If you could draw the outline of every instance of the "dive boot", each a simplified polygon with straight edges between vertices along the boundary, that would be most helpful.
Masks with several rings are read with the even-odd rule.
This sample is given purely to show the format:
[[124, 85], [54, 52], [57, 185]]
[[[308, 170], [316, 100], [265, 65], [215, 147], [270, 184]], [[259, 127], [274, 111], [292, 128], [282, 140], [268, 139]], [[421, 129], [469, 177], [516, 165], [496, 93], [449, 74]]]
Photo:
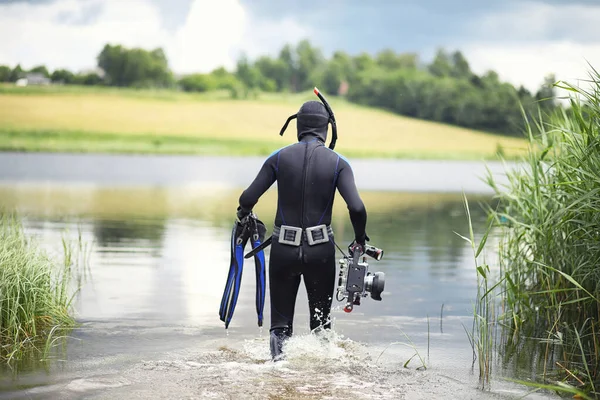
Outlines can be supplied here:
[[321, 344], [327, 344], [332, 342], [333, 338], [331, 328], [327, 327], [323, 327], [323, 325], [320, 326], [312, 330], [311, 333], [318, 339]]
[[288, 328], [276, 328], [270, 331], [270, 349], [273, 362], [274, 361], [279, 361], [284, 359], [284, 355], [282, 353], [282, 348], [285, 340], [291, 337], [291, 330]]

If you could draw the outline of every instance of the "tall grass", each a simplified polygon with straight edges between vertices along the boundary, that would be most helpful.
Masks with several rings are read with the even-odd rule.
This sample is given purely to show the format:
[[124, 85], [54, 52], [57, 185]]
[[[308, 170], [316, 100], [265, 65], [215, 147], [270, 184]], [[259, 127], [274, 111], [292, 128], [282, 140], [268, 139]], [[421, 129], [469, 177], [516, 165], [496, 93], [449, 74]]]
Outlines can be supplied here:
[[470, 244], [477, 276], [477, 292], [476, 301], [473, 312], [473, 323], [471, 333], [465, 327], [473, 352], [473, 363], [478, 362], [479, 380], [481, 389], [489, 389], [492, 371], [493, 351], [496, 340], [496, 314], [497, 306], [495, 301], [496, 289], [500, 282], [494, 283], [495, 279], [492, 275], [490, 267], [485, 261], [479, 262], [480, 256], [485, 247], [492, 228], [492, 219], [488, 220], [488, 227], [479, 242], [477, 243], [473, 229], [468, 199], [463, 195], [464, 206], [467, 217], [469, 230], [469, 238], [454, 232]]
[[592, 69], [590, 90], [563, 83], [559, 86], [572, 92], [571, 110], [558, 115], [542, 117], [536, 124], [540, 133], [535, 135], [528, 123], [530, 147], [523, 168], [507, 172], [508, 182], [506, 187], [500, 188], [490, 174], [488, 184], [495, 189], [500, 202], [499, 208], [491, 213], [503, 231], [500, 246], [500, 265], [502, 273], [504, 323], [514, 336], [536, 338], [544, 345], [543, 379], [561, 383], [553, 388], [572, 392], [572, 388], [592, 396], [600, 396], [600, 117], [600, 74]]
[[63, 263], [54, 260], [29, 238], [25, 234], [22, 226], [15, 216], [0, 215], [0, 359], [7, 361], [18, 359], [27, 351], [33, 349], [47, 352], [49, 342], [56, 336], [57, 330], [74, 326], [75, 322], [70, 313], [70, 306], [73, 296], [71, 288], [71, 269], [73, 265], [71, 253], [67, 254]]

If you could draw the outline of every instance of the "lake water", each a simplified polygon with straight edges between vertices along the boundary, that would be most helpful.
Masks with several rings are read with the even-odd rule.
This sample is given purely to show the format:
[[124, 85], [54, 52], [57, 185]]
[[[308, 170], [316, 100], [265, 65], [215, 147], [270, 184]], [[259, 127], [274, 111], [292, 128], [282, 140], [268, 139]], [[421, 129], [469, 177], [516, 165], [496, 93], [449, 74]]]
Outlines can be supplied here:
[[[470, 246], [454, 232], [469, 235], [461, 192], [469, 197], [475, 232], [480, 236], [485, 228], [485, 215], [478, 203], [491, 203], [491, 190], [480, 180], [486, 174], [483, 163], [424, 161], [355, 161], [351, 163], [368, 213], [368, 231], [372, 244], [385, 250], [383, 261], [370, 260], [370, 271], [384, 271], [387, 281], [381, 303], [368, 298], [350, 314], [342, 311], [343, 303], [334, 301], [334, 334], [323, 343], [309, 333], [306, 293], [301, 285], [296, 307], [295, 336], [288, 345], [288, 360], [278, 363], [270, 363], [268, 346], [269, 300], [265, 304], [266, 328], [258, 329], [254, 307], [254, 268], [247, 260], [238, 305], [227, 333], [217, 314], [229, 264], [229, 237], [239, 194], [257, 173], [263, 158], [127, 156], [4, 153], [0, 155], [0, 208], [19, 211], [25, 227], [52, 254], [60, 258], [62, 237], [81, 238], [90, 247], [89, 267], [78, 270], [81, 288], [75, 298], [75, 312], [80, 325], [52, 353], [49, 363], [32, 360], [16, 365], [14, 372], [5, 367], [0, 378], [0, 398], [53, 398], [76, 399], [151, 398], [284, 399], [359, 398], [363, 399], [516, 398], [529, 391], [502, 378], [526, 378], [528, 373], [508, 363], [495, 362], [491, 390], [479, 391], [472, 350], [465, 329], [470, 331], [477, 281]], [[343, 199], [337, 197], [333, 225], [338, 244], [344, 249], [353, 236]], [[271, 230], [276, 199], [274, 186], [254, 209]], [[490, 170], [502, 180], [503, 165], [489, 164]], [[538, 392], [528, 398], [551, 398]]]

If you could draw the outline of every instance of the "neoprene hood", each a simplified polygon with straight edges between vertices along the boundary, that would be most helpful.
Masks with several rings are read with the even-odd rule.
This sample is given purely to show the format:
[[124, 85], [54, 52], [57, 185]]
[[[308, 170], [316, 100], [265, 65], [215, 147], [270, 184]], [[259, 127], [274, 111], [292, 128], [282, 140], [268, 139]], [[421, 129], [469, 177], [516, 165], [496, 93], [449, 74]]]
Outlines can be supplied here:
[[289, 117], [280, 132], [282, 136], [291, 120], [297, 118], [297, 135], [299, 142], [305, 135], [313, 136], [318, 138], [325, 144], [327, 137], [328, 123], [332, 123], [332, 139], [329, 148], [333, 150], [337, 137], [337, 132], [335, 118], [333, 112], [326, 101], [316, 87], [313, 92], [320, 98], [322, 102], [316, 101], [307, 101], [302, 105], [297, 113]]

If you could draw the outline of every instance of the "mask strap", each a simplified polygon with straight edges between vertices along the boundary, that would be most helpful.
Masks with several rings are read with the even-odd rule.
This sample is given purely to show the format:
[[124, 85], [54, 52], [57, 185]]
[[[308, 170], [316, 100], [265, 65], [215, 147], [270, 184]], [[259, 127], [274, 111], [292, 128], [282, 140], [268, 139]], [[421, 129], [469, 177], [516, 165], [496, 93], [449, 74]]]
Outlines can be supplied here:
[[289, 124], [293, 119], [297, 118], [297, 114], [294, 114], [289, 117], [282, 128], [280, 132], [280, 136], [282, 136], [287, 128]]

